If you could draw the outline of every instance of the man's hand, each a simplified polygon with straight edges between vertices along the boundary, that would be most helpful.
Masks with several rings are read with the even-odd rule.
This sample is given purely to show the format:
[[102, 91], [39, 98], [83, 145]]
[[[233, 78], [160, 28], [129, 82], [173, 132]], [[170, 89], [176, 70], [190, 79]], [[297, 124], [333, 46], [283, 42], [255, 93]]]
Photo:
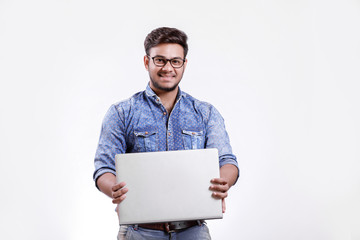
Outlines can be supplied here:
[[120, 182], [122, 183], [117, 184], [112, 187], [112, 201], [114, 204], [118, 204], [122, 202], [126, 197], [126, 193], [128, 192], [128, 188], [125, 187], [126, 183], [124, 182]]
[[228, 195], [228, 191], [230, 188], [230, 187], [227, 180], [223, 178], [215, 178], [211, 180], [211, 183], [214, 184], [210, 186], [210, 190], [214, 192], [213, 193], [212, 196], [217, 199], [222, 199], [222, 210], [224, 214], [226, 210], [225, 199]]
[[119, 204], [121, 202], [126, 198], [126, 193], [128, 192], [128, 188], [125, 187], [126, 183], [124, 182], [123, 182], [116, 184], [116, 178], [114, 174], [110, 173], [105, 173], [98, 178], [97, 183], [98, 186], [101, 191], [111, 198], [112, 198], [112, 202], [115, 204]]
[[236, 166], [229, 164], [224, 164], [220, 169], [220, 178], [215, 178], [211, 180], [212, 185], [210, 186], [210, 190], [214, 191], [213, 192], [212, 196], [218, 199], [222, 199], [222, 210], [224, 214], [226, 209], [225, 203], [225, 199], [228, 195], [228, 191], [230, 187], [234, 185], [238, 176], [238, 170]]

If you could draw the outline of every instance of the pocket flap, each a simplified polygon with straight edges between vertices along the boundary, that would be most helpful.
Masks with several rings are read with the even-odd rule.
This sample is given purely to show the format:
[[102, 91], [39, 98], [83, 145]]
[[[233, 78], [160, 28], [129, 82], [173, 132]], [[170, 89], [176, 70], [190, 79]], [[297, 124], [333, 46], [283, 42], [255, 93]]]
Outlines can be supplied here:
[[195, 136], [199, 136], [203, 135], [203, 131], [198, 131], [186, 130], [182, 130], [182, 133], [188, 135]]
[[157, 131], [152, 130], [150, 131], [134, 131], [134, 134], [138, 137], [148, 137], [157, 133]]

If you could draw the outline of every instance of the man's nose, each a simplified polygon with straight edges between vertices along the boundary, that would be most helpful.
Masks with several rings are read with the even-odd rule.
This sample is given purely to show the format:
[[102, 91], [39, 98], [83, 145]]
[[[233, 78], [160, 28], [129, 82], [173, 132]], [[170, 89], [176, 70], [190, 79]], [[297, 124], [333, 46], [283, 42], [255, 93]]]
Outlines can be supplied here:
[[165, 71], [172, 71], [173, 69], [172, 64], [171, 66], [170, 61], [165, 62], [167, 63], [161, 68]]

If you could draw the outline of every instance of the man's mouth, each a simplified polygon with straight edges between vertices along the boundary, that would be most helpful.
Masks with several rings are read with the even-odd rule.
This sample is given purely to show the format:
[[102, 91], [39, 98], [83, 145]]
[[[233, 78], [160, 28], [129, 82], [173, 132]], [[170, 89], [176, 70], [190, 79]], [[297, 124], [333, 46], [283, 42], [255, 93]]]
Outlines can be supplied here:
[[170, 80], [176, 76], [174, 75], [170, 74], [172, 75], [166, 74], [158, 74], [158, 76], [166, 80]]

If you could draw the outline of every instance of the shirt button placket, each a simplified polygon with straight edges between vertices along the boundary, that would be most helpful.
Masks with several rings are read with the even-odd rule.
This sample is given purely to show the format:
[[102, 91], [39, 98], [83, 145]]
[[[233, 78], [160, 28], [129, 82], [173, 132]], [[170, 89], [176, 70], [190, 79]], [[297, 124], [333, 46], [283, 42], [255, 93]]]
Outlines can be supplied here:
[[169, 129], [167, 132], [167, 142], [168, 150], [172, 150], [172, 145], [171, 142], [172, 144], [171, 137], [171, 133]]
[[168, 150], [173, 150], [172, 134], [171, 132], [172, 126], [170, 122], [169, 121], [167, 128], [167, 142]]

